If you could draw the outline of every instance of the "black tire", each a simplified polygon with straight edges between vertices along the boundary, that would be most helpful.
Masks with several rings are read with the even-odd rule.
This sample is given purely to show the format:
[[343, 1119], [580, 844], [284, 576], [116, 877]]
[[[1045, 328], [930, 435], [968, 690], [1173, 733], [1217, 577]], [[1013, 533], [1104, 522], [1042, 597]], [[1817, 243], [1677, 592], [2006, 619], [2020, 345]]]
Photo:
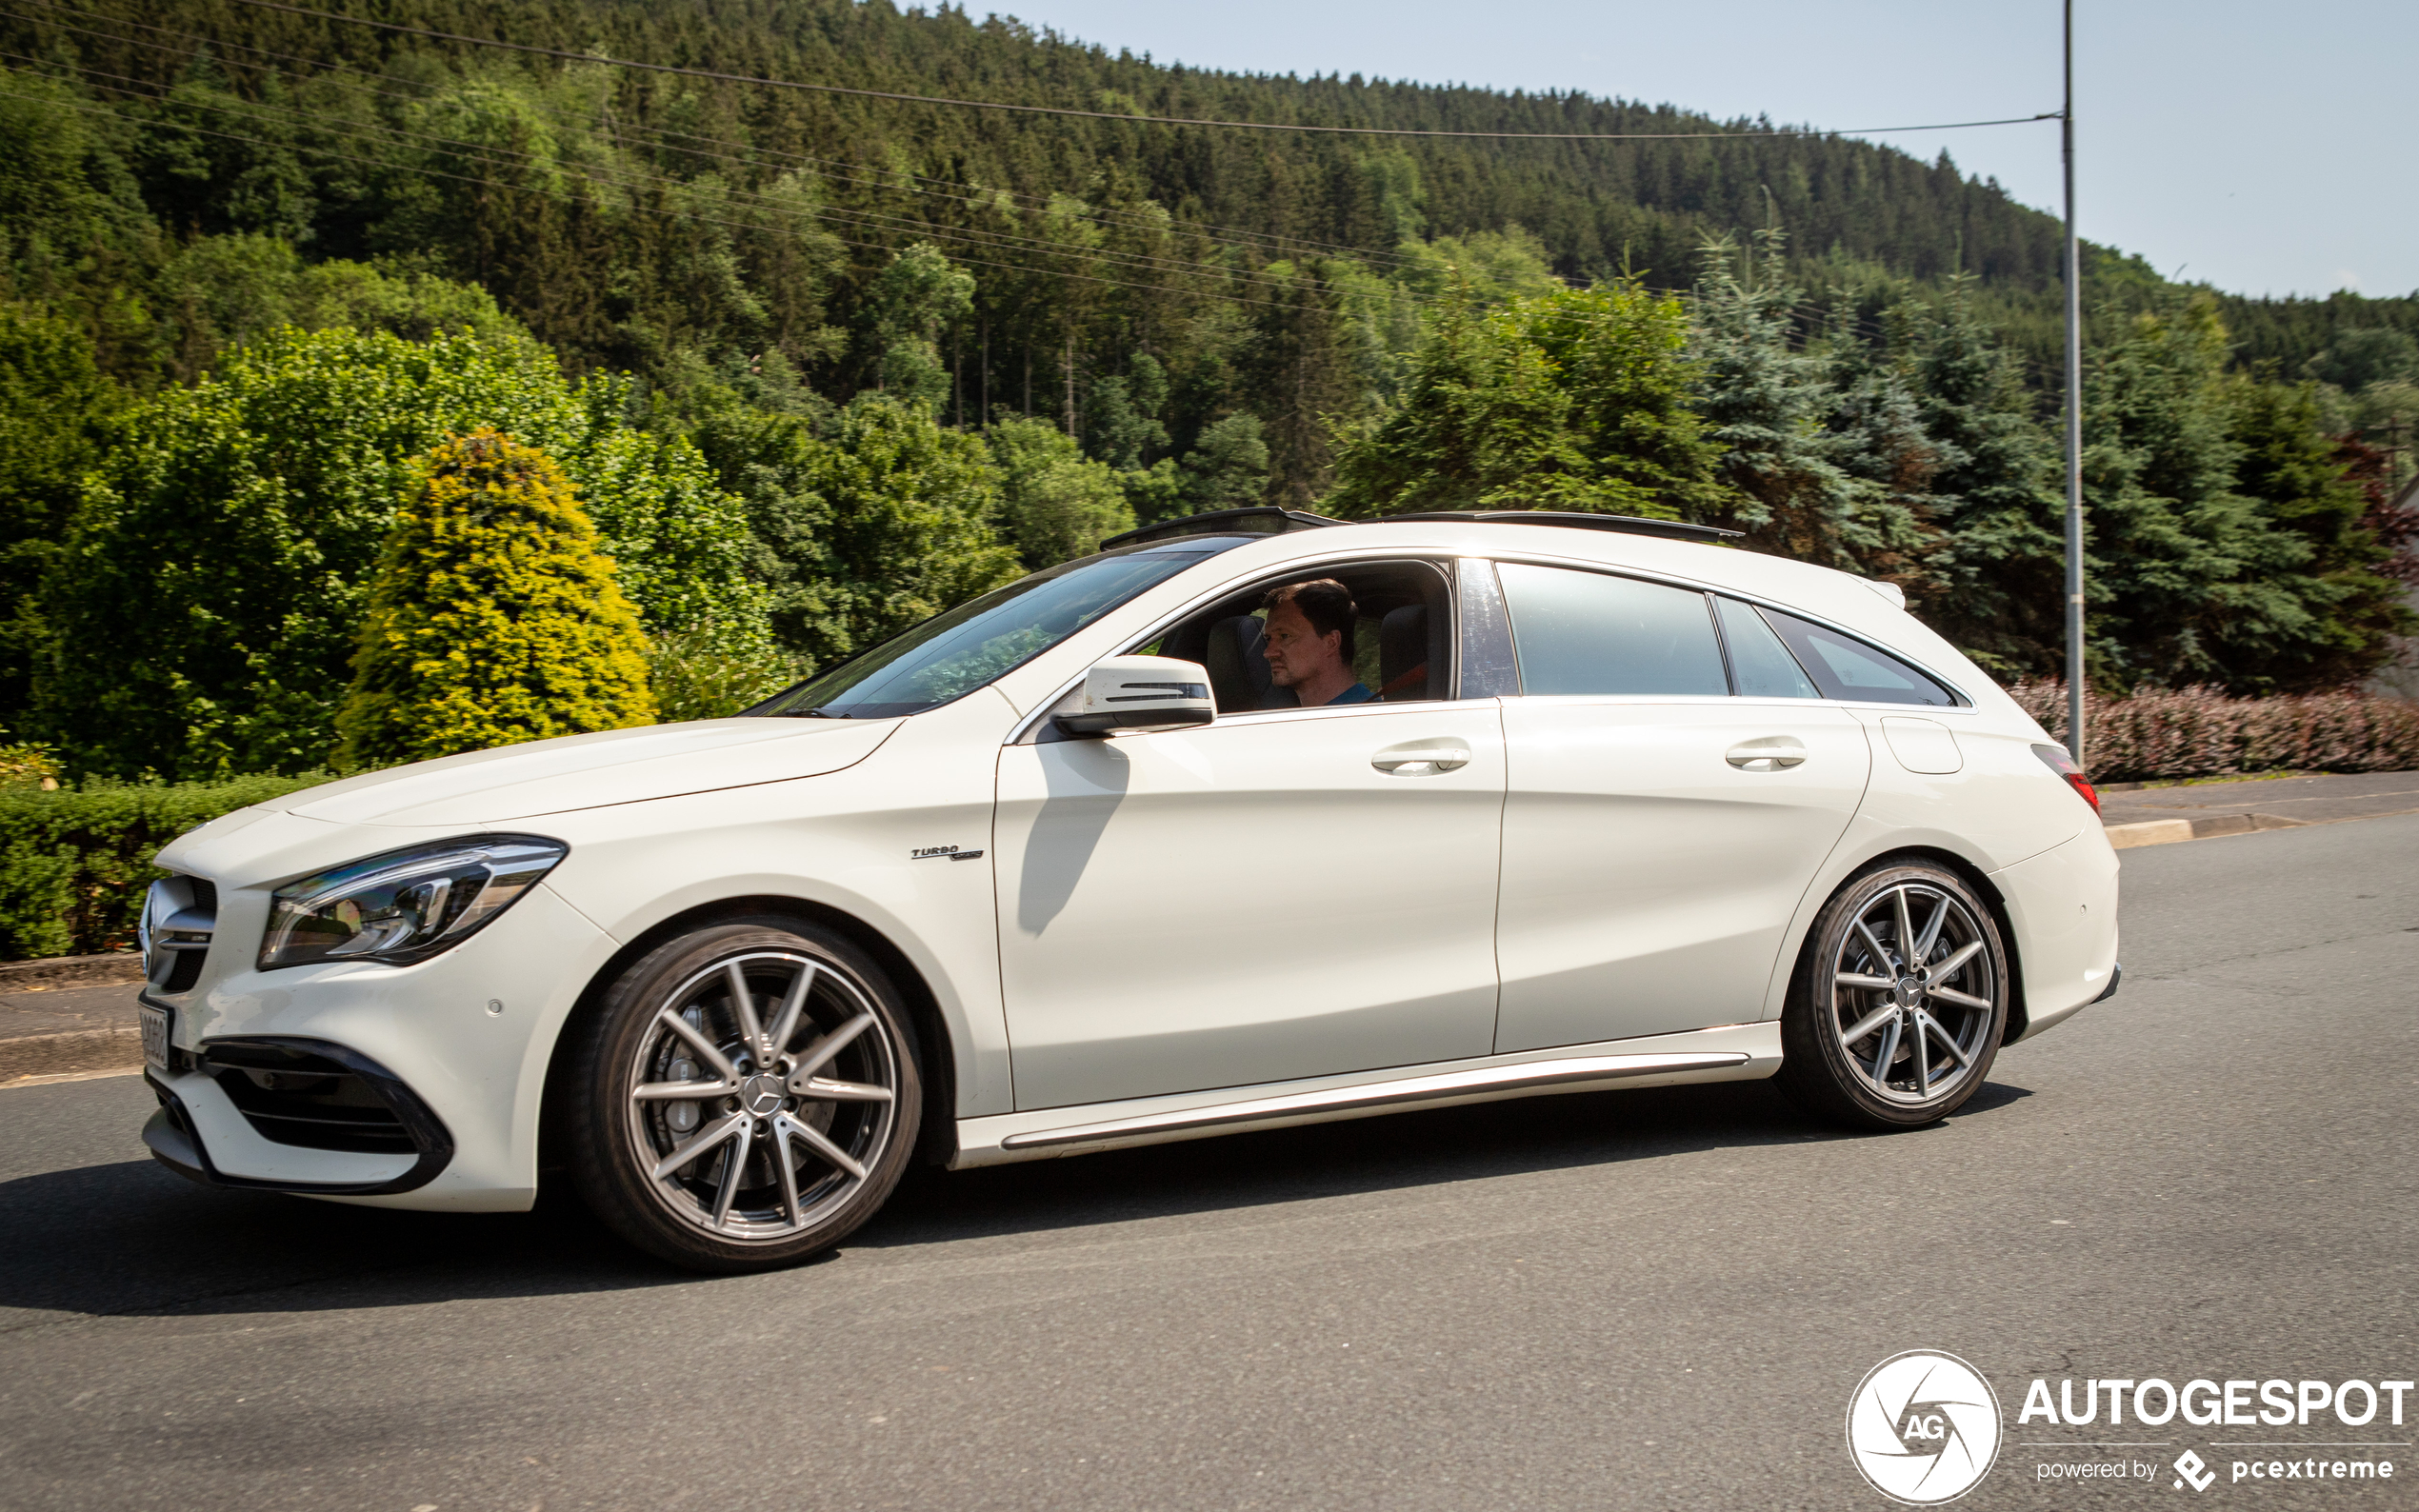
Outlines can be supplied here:
[[[1991, 909], [1958, 874], [1935, 864], [1905, 861], [1879, 863], [1845, 884], [1818, 915], [1801, 953], [1783, 1013], [1783, 1063], [1775, 1082], [1801, 1108], [1828, 1121], [1859, 1129], [1897, 1130], [1929, 1124], [1952, 1114], [1984, 1084], [2006, 1027], [2011, 979], [2007, 949]], [[1903, 928], [1926, 950], [1912, 963], [1900, 945]]]
[[[667, 942], [628, 965], [573, 1030], [557, 1118], [570, 1176], [588, 1207], [628, 1242], [679, 1266], [714, 1273], [759, 1271], [797, 1263], [840, 1243], [881, 1208], [912, 1157], [923, 1105], [916, 1038], [899, 994], [880, 966], [844, 936], [804, 922], [765, 917], [712, 925]], [[770, 1061], [758, 1052], [783, 1028], [779, 1020], [801, 976], [808, 984]], [[730, 981], [734, 966], [747, 989], [744, 1014]], [[710, 1095], [682, 1099], [670, 1087], [696, 1085]], [[667, 1171], [665, 1164], [686, 1151], [690, 1158]]]

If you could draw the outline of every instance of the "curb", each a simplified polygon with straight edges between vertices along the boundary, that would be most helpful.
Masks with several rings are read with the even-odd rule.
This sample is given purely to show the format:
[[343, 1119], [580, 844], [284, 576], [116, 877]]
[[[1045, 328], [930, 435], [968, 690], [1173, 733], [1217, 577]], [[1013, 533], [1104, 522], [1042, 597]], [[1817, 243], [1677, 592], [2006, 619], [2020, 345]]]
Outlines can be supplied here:
[[116, 952], [76, 957], [50, 958], [0, 964], [0, 993], [116, 984], [133, 985], [144, 980], [141, 957], [133, 952]]
[[[140, 1025], [130, 1024], [0, 1038], [0, 1086], [23, 1084], [30, 1079], [51, 1080], [139, 1070], [143, 1063]], [[130, 951], [0, 964], [0, 994], [105, 985], [135, 985], [144, 981], [140, 957]]]
[[95, 1029], [64, 1031], [0, 1041], [0, 1087], [33, 1077], [51, 1078], [101, 1072], [133, 1071], [144, 1064], [140, 1025], [127, 1025]]
[[2307, 822], [2272, 815], [2254, 813], [2152, 821], [2109, 826], [2104, 830], [2113, 848], [2121, 849], [2289, 827], [2303, 827]]

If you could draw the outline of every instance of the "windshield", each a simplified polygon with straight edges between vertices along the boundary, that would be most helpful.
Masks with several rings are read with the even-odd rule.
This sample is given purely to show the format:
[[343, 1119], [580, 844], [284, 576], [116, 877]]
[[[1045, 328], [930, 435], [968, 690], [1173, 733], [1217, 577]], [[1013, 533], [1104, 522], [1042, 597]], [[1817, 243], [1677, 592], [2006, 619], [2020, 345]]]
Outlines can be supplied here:
[[747, 715], [870, 719], [911, 715], [954, 700], [1054, 647], [1107, 613], [1193, 564], [1253, 538], [1195, 537], [1084, 559], [1051, 568], [969, 601], [850, 661], [745, 711]]

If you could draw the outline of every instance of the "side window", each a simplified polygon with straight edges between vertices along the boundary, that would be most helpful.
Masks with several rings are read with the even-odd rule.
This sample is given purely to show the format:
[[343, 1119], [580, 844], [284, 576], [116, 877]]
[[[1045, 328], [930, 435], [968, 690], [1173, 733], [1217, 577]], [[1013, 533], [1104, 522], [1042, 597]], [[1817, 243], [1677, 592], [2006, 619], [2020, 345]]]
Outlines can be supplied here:
[[1957, 706], [1957, 697], [1934, 679], [1883, 651], [1775, 609], [1760, 611], [1829, 699], [1937, 706]]
[[[1329, 688], [1340, 682], [1345, 689], [1323, 703], [1402, 702], [1450, 698], [1453, 633], [1451, 599], [1444, 573], [1430, 563], [1399, 561], [1305, 567], [1296, 577], [1263, 580], [1169, 628], [1163, 635], [1134, 650], [1202, 663], [1209, 672], [1219, 716], [1303, 706], [1302, 686]], [[1340, 667], [1309, 684], [1270, 640], [1269, 595], [1277, 588], [1324, 583], [1329, 587], [1299, 602], [1345, 620], [1334, 647]]]
[[1596, 572], [1502, 562], [1497, 567], [1509, 612], [1524, 694], [1727, 695], [1729, 691], [1721, 652], [1704, 593]]
[[1716, 596], [1717, 610], [1738, 696], [1749, 698], [1792, 698], [1816, 699], [1823, 696], [1780, 639], [1756, 609], [1739, 601]]

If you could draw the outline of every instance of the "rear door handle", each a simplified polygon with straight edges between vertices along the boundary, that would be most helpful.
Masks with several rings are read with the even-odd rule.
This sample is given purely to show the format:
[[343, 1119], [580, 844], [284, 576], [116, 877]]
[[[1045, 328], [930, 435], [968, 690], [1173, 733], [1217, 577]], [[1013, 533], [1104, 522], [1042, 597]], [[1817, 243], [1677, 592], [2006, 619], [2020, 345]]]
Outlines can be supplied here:
[[1730, 748], [1726, 754], [1726, 761], [1736, 769], [1752, 772], [1767, 772], [1788, 769], [1803, 764], [1808, 758], [1808, 748], [1793, 736], [1770, 736], [1742, 743]]
[[1410, 776], [1429, 775], [1457, 769], [1468, 765], [1471, 759], [1470, 749], [1461, 746], [1413, 745], [1389, 747], [1372, 755], [1371, 765], [1380, 771], [1394, 775]]

